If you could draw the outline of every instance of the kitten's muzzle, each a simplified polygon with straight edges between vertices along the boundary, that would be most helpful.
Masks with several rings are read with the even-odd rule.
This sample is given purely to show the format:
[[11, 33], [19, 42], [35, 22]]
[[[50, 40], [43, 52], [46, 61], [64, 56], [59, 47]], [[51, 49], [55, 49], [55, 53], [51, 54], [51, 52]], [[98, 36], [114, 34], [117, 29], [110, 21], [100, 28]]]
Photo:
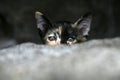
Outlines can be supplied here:
[[69, 38], [67, 41], [67, 44], [70, 45], [75, 44], [76, 43], [76, 39]]
[[60, 41], [52, 41], [46, 44], [53, 46], [54, 45], [60, 45]]
[[61, 44], [61, 40], [60, 39], [56, 39], [58, 40], [48, 41], [45, 43], [48, 45], [52, 45], [50, 46], [56, 45], [60, 45]]

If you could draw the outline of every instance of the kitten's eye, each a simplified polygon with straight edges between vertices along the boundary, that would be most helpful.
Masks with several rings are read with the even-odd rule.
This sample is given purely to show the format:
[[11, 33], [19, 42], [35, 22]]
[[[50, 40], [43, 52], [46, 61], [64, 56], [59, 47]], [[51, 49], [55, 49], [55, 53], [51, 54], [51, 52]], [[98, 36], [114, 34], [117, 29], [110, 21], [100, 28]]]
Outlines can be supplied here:
[[72, 41], [76, 39], [76, 36], [71, 36], [67, 39], [71, 41]]
[[56, 39], [56, 37], [54, 36], [50, 36], [47, 38], [51, 41], [57, 40]]
[[73, 38], [69, 38], [68, 41], [72, 41], [71, 42], [75, 40]]

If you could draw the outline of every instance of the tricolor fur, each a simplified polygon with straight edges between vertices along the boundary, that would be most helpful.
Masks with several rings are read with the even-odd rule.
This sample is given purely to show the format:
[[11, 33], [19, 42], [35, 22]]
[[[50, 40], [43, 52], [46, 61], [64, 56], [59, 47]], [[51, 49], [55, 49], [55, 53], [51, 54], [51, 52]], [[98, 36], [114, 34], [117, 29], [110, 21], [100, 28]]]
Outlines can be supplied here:
[[37, 26], [39, 33], [40, 37], [42, 40], [43, 44], [54, 45], [65, 44], [69, 44], [69, 45], [85, 41], [86, 39], [86, 35], [87, 37], [90, 30], [90, 27], [92, 19], [92, 15], [87, 13], [75, 22], [74, 23], [67, 21], [58, 21], [54, 23], [51, 23], [42, 13], [37, 11], [35, 14], [35, 16], [37, 20]]

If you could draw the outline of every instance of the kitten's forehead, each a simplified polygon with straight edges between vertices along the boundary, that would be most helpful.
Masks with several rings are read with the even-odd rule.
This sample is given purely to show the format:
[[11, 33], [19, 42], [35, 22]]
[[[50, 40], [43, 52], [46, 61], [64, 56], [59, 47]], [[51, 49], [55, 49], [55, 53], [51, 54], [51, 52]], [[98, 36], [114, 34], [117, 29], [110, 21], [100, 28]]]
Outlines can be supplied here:
[[72, 23], [73, 22], [65, 21], [58, 21], [54, 23], [53, 26], [56, 27], [60, 27], [60, 26], [64, 29], [70, 27], [71, 27]]
[[50, 36], [55, 36], [56, 38], [60, 38], [60, 34], [56, 29], [55, 27], [55, 29], [51, 29], [46, 33], [45, 38], [45, 39]]
[[56, 29], [50, 29], [47, 33], [46, 35], [55, 35], [53, 34], [57, 33]]

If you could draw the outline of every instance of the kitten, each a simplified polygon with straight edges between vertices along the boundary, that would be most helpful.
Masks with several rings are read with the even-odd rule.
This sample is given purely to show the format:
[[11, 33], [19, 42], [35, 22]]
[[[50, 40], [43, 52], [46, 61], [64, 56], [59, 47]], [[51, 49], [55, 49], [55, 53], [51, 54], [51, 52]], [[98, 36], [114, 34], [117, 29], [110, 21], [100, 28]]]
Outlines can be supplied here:
[[41, 13], [37, 11], [35, 14], [35, 18], [37, 19], [37, 26], [41, 40], [42, 40], [43, 44], [52, 45], [59, 45], [61, 42], [61, 27], [57, 26], [59, 27], [53, 27], [49, 20]]
[[82, 42], [86, 40], [86, 36], [88, 36], [88, 32], [90, 31], [90, 27], [92, 19], [92, 15], [87, 13], [88, 14], [86, 14], [79, 19], [74, 23], [67, 21], [59, 21], [52, 24], [42, 13], [38, 12], [35, 13], [35, 14], [37, 21], [37, 27], [39, 31], [39, 34], [42, 39], [43, 43], [50, 45], [57, 45], [63, 43], [61, 44], [66, 44], [71, 45], [77, 43]]
[[90, 13], [88, 13], [86, 14], [79, 19], [74, 23], [67, 21], [59, 21], [55, 23], [54, 22], [54, 26], [61, 26], [62, 27], [61, 30], [62, 28], [61, 32], [62, 30], [61, 37], [61, 43], [71, 45], [73, 44], [82, 42], [88, 40], [86, 39], [90, 30], [91, 23], [92, 19], [92, 14]]
[[67, 35], [66, 43], [70, 45], [76, 43], [82, 42], [87, 40], [86, 37], [87, 37], [90, 30], [91, 23], [92, 19], [92, 14], [90, 13], [88, 13], [86, 14], [79, 19], [74, 23], [71, 23], [69, 28], [66, 29]]

